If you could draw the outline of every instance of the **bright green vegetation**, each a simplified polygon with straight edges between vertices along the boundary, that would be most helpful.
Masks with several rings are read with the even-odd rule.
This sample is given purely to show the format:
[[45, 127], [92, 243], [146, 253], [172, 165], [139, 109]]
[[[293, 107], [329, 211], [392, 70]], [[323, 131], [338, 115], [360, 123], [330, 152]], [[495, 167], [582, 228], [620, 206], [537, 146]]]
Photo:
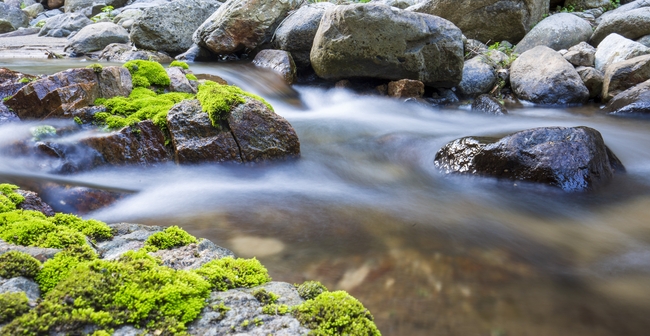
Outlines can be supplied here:
[[274, 109], [264, 99], [256, 95], [243, 91], [240, 87], [229, 85], [222, 85], [212, 81], [207, 81], [198, 87], [197, 98], [202, 106], [202, 110], [208, 114], [215, 128], [220, 128], [220, 121], [228, 119], [231, 109], [238, 105], [245, 103], [245, 97], [253, 98], [262, 102], [271, 110]]
[[29, 310], [28, 299], [23, 291], [18, 293], [4, 293], [0, 294], [0, 324], [10, 321], [16, 317], [24, 314]]
[[83, 123], [83, 122], [80, 117], [76, 116], [75, 116], [73, 120], [75, 120], [73, 121], [79, 125], [82, 125]]
[[40, 125], [42, 126], [37, 126], [30, 129], [30, 130], [35, 141], [39, 141], [43, 139], [53, 137], [57, 134], [56, 130], [53, 126], [47, 125]]
[[25, 77], [22, 78], [17, 82], [25, 84], [30, 82], [29, 78]]
[[48, 260], [44, 263], [41, 271], [35, 279], [43, 293], [46, 293], [53, 289], [58, 283], [67, 277], [74, 268], [82, 262], [94, 260], [98, 258], [95, 252], [87, 244], [75, 247], [71, 247], [60, 252], [55, 255], [54, 258]]
[[167, 249], [189, 245], [189, 244], [198, 242], [196, 238], [177, 226], [171, 226], [160, 232], [158, 232], [150, 236], [145, 242], [145, 248], [151, 251], [155, 251], [159, 249]]
[[45, 25], [46, 21], [47, 20], [42, 20], [38, 21], [35, 25], [35, 27], [40, 28], [41, 28]]
[[93, 63], [93, 64], [86, 66], [86, 68], [93, 69], [94, 72], [97, 73], [101, 73], [103, 69], [103, 66], [101, 64], [97, 63]]
[[110, 332], [103, 330], [97, 330], [90, 336], [110, 336], [111, 334]]
[[230, 289], [242, 287], [253, 287], [272, 281], [265, 267], [255, 258], [249, 259], [226, 257], [221, 259], [213, 260], [205, 264], [194, 272], [204, 277], [216, 290], [223, 291]]
[[290, 312], [291, 311], [289, 307], [287, 305], [283, 304], [277, 305], [279, 304], [269, 304], [262, 307], [262, 311], [264, 314], [271, 315], [284, 315]]
[[296, 285], [298, 293], [300, 297], [306, 300], [312, 299], [316, 297], [322, 293], [328, 291], [328, 289], [318, 281], [306, 281], [300, 285]]
[[186, 74], [185, 77], [189, 80], [196, 81], [198, 80], [196, 76], [193, 74]]
[[179, 60], [175, 60], [170, 63], [169, 67], [179, 67], [183, 69], [188, 70], [189, 68], [188, 64], [186, 62], [178, 61]]
[[267, 305], [276, 303], [279, 298], [279, 296], [273, 292], [269, 292], [264, 289], [259, 289], [255, 291], [254, 291], [252, 295], [261, 303], [264, 305]]
[[58, 213], [50, 219], [56, 225], [68, 227], [84, 234], [92, 239], [103, 240], [111, 239], [113, 235], [111, 228], [104, 223], [93, 219], [85, 220], [75, 215], [69, 214]]
[[14, 185], [8, 184], [0, 184], [0, 213], [15, 210], [16, 206], [24, 201], [24, 197], [16, 192], [14, 191], [20, 188]]
[[293, 307], [293, 315], [306, 327], [314, 330], [309, 334], [314, 335], [381, 335], [373, 321], [373, 318], [369, 311], [357, 300], [344, 291], [336, 291], [334, 292], [325, 292], [313, 299], [307, 300], [303, 304]]
[[170, 79], [162, 65], [154, 61], [138, 60], [133, 60], [125, 63], [124, 66], [128, 69], [132, 76], [132, 82], [134, 87], [143, 87], [147, 88], [150, 86], [160, 86], [165, 87], [170, 85]]
[[21, 276], [32, 279], [36, 277], [41, 267], [41, 263], [36, 259], [30, 255], [19, 251], [10, 251], [0, 255], [0, 277], [8, 279], [11, 278]]

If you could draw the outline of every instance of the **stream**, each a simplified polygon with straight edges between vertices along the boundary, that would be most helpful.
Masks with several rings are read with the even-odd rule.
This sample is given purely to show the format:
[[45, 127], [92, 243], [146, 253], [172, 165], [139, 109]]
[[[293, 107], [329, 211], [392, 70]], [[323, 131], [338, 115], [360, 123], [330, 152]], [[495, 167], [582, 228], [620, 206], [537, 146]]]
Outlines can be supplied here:
[[[301, 142], [302, 156], [299, 160], [252, 165], [210, 164], [188, 166], [164, 165], [148, 168], [106, 168], [73, 175], [51, 176], [39, 171], [24, 171], [29, 158], [0, 156], [0, 181], [8, 176], [61, 179], [74, 183], [135, 191], [133, 195], [85, 217], [111, 222], [134, 222], [162, 226], [179, 225], [195, 236], [207, 238], [243, 257], [258, 257], [275, 280], [297, 283], [307, 280], [319, 280], [331, 290], [344, 289], [360, 300], [372, 313], [383, 335], [647, 335], [650, 325], [650, 125], [650, 119], [617, 118], [600, 114], [597, 105], [568, 108], [523, 107], [510, 110], [509, 116], [495, 117], [473, 113], [467, 108], [437, 108], [380, 97], [359, 95], [347, 90], [294, 85], [303, 106], [282, 98], [291, 90], [277, 88], [269, 79], [245, 66], [216, 63], [190, 64], [194, 73], [216, 74], [268, 99], [278, 113], [294, 126]], [[451, 140], [469, 135], [493, 136], [541, 126], [589, 126], [601, 132], [606, 143], [627, 168], [627, 174], [616, 175], [611, 183], [594, 193], [565, 193], [551, 187], [496, 179], [445, 175], [435, 169], [432, 162], [438, 149]], [[90, 63], [76, 60], [16, 60], [3, 60], [1, 66], [31, 74], [48, 74]], [[22, 138], [35, 123], [0, 125], [0, 145]]]

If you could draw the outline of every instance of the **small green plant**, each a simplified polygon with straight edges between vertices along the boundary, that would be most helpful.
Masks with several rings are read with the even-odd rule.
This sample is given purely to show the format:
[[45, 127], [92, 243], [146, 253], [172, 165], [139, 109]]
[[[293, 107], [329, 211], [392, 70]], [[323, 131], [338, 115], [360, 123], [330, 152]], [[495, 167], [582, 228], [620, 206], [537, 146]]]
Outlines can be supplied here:
[[85, 235], [94, 240], [98, 240], [100, 241], [110, 239], [114, 236], [110, 227], [104, 223], [93, 219], [85, 220], [75, 215], [69, 214], [58, 213], [49, 219], [56, 225], [68, 227]]
[[220, 128], [220, 123], [228, 118], [232, 109], [236, 106], [245, 102], [245, 97], [253, 98], [262, 102], [271, 110], [273, 110], [271, 106], [262, 98], [256, 95], [243, 91], [240, 87], [229, 85], [222, 85], [212, 81], [207, 81], [198, 87], [197, 98], [201, 104], [203, 112], [207, 113], [212, 122], [212, 125], [216, 128]]
[[4, 293], [0, 294], [0, 324], [13, 320], [16, 317], [24, 314], [29, 311], [28, 299], [25, 292], [21, 292], [15, 293], [12, 292], [8, 293]]
[[308, 300], [301, 304], [293, 308], [293, 315], [306, 327], [313, 330], [313, 333], [317, 335], [381, 335], [373, 321], [373, 317], [367, 309], [357, 300], [344, 291], [336, 291], [334, 292], [325, 292], [313, 299]]
[[279, 304], [270, 304], [262, 307], [262, 311], [264, 314], [271, 315], [284, 315], [288, 313], [290, 313], [291, 310], [287, 305], [283, 304], [277, 305]]
[[95, 252], [87, 245], [71, 247], [56, 254], [53, 258], [46, 261], [43, 265], [42, 269], [35, 279], [43, 293], [46, 293], [53, 289], [57, 284], [67, 277], [74, 268], [82, 262], [94, 260], [98, 258]]
[[29, 83], [32, 81], [29, 78], [25, 77], [22, 78], [17, 82], [25, 84], [27, 83]]
[[6, 96], [8, 97], [5, 97], [4, 96], [3, 101], [5, 101], [5, 102], [11, 99], [13, 97], [11, 96]]
[[103, 66], [101, 64], [97, 63], [93, 63], [93, 64], [86, 66], [86, 68], [93, 69], [94, 72], [97, 73], [101, 73], [103, 69]]
[[[2, 183], [4, 184], [0, 184], [0, 213], [16, 210], [17, 205], [18, 205], [24, 201], [24, 197], [15, 191], [20, 188], [18, 186], [10, 184], [6, 184]], [[0, 230], [4, 224], [0, 219]]]
[[249, 259], [245, 259], [239, 258], [235, 259], [231, 257], [226, 257], [219, 259], [210, 261], [194, 271], [203, 277], [218, 291], [224, 291], [235, 288], [244, 287], [248, 288], [264, 284], [272, 280], [271, 279], [265, 267], [255, 258]]
[[616, 8], [620, 7], [620, 0], [610, 0], [609, 4], [606, 5], [602, 8], [604, 12], [616, 9]]
[[41, 267], [41, 263], [36, 259], [30, 255], [19, 251], [10, 251], [0, 255], [0, 277], [7, 279], [20, 276], [32, 279], [36, 277]]
[[21, 2], [20, 7], [20, 9], [23, 9], [27, 7], [27, 6], [28, 5], [23, 2]]
[[82, 125], [83, 123], [83, 122], [80, 117], [76, 116], [75, 116], [73, 120], [75, 120], [73, 121], [79, 125]]
[[279, 299], [278, 295], [272, 292], [269, 292], [262, 288], [257, 290], [253, 292], [253, 295], [258, 301], [264, 305], [274, 304]]
[[186, 74], [185, 77], [189, 80], [196, 81], [198, 80], [196, 76], [193, 74]]
[[175, 60], [170, 63], [169, 67], [179, 67], [183, 69], [188, 70], [189, 68], [188, 64], [186, 62], [178, 61], [179, 60]]
[[133, 60], [125, 63], [124, 66], [128, 69], [132, 76], [133, 80], [133, 87], [148, 87], [152, 85], [166, 87], [170, 85], [170, 79], [165, 70], [159, 63], [151, 61], [139, 60]]
[[299, 285], [295, 284], [294, 285], [297, 289], [298, 293], [300, 297], [306, 300], [312, 299], [316, 297], [322, 293], [328, 291], [328, 289], [318, 281], [306, 281]]
[[40, 28], [41, 28], [45, 25], [46, 21], [47, 20], [42, 20], [38, 21], [35, 25], [35, 27]]
[[198, 242], [196, 238], [177, 226], [172, 226], [167, 228], [161, 232], [158, 232], [150, 236], [145, 242], [145, 248], [155, 251], [159, 249], [167, 249], [189, 245], [189, 244]]

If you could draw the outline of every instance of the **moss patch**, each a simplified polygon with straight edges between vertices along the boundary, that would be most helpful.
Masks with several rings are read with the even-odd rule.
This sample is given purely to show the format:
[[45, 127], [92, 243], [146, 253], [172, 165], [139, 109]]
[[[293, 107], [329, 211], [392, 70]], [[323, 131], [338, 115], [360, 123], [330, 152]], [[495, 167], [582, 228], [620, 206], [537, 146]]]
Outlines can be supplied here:
[[65, 279], [76, 266], [83, 262], [94, 260], [98, 258], [95, 252], [87, 245], [69, 248], [56, 254], [53, 258], [48, 260], [43, 264], [43, 268], [35, 279], [43, 293], [47, 293], [57, 285], [61, 280]]
[[188, 70], [189, 68], [188, 64], [186, 62], [178, 61], [179, 60], [175, 60], [170, 63], [169, 67], [179, 67], [183, 69]]
[[198, 242], [196, 238], [177, 226], [171, 226], [160, 232], [158, 232], [150, 236], [145, 242], [145, 248], [150, 251], [155, 251], [159, 249], [167, 249], [189, 245], [189, 244]]
[[67, 227], [79, 232], [95, 240], [104, 240], [111, 239], [113, 235], [111, 228], [103, 222], [91, 219], [89, 220], [84, 220], [76, 215], [68, 214], [58, 213], [50, 219], [55, 225]]
[[14, 191], [20, 188], [14, 185], [8, 184], [0, 184], [0, 213], [15, 210], [17, 205], [24, 201], [24, 197], [16, 192]]
[[211, 261], [205, 264], [194, 272], [202, 276], [217, 290], [222, 291], [242, 287], [253, 287], [272, 281], [265, 267], [255, 258], [249, 259], [245, 259], [239, 258], [235, 259], [231, 257], [225, 257], [220, 259]]
[[41, 267], [41, 263], [36, 259], [30, 255], [19, 251], [10, 251], [0, 255], [0, 277], [5, 278], [11, 278], [21, 276], [34, 279], [38, 273]]
[[270, 304], [263, 307], [262, 306], [262, 311], [264, 314], [271, 315], [284, 315], [290, 312], [291, 310], [287, 305], [283, 304], [277, 305], [279, 304]]
[[156, 62], [143, 60], [133, 60], [125, 63], [124, 66], [128, 69], [132, 76], [132, 83], [134, 87], [138, 87], [161, 86], [165, 87], [170, 85], [170, 79], [162, 65]]
[[306, 281], [299, 285], [294, 285], [297, 289], [298, 293], [300, 297], [306, 300], [312, 299], [316, 297], [322, 293], [328, 291], [328, 289], [318, 281]]
[[23, 291], [18, 293], [6, 293], [0, 294], [0, 324], [5, 322], [10, 321], [16, 317], [25, 314], [28, 310], [29, 312], [28, 299]]
[[216, 128], [220, 128], [220, 122], [228, 118], [232, 109], [236, 106], [245, 102], [244, 96], [258, 100], [266, 105], [273, 112], [272, 106], [266, 102], [263, 98], [248, 92], [243, 91], [240, 87], [229, 85], [222, 85], [212, 81], [207, 81], [203, 84], [199, 85], [198, 90], [197, 97], [202, 107], [202, 111], [207, 113], [212, 121], [212, 125]]
[[196, 76], [193, 74], [186, 74], [185, 77], [189, 80], [196, 81], [198, 80]]
[[264, 305], [274, 304], [279, 299], [278, 295], [272, 292], [269, 292], [264, 289], [259, 289], [255, 291], [254, 290], [253, 295], [258, 301]]

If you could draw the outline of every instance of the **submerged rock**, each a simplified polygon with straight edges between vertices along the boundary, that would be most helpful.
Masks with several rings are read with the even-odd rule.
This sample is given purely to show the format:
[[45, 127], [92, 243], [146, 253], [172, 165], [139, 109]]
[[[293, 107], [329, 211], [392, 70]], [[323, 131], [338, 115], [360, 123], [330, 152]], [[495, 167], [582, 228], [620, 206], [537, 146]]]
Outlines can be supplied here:
[[472, 102], [471, 107], [472, 111], [476, 111], [481, 112], [485, 114], [492, 115], [503, 115], [508, 114], [507, 109], [494, 97], [487, 94], [483, 94], [479, 96]]
[[289, 52], [282, 50], [265, 49], [259, 52], [255, 57], [252, 63], [258, 67], [268, 69], [276, 73], [282, 77], [287, 84], [292, 84], [296, 81], [297, 69], [291, 54]]
[[609, 182], [615, 172], [625, 172], [623, 165], [605, 144], [599, 132], [591, 128], [582, 127], [543, 127], [518, 132], [499, 139], [493, 138], [467, 137], [455, 140], [446, 145], [436, 153], [434, 165], [446, 174], [455, 173], [503, 178], [543, 183], [560, 188], [565, 191], [582, 191], [595, 189]]

